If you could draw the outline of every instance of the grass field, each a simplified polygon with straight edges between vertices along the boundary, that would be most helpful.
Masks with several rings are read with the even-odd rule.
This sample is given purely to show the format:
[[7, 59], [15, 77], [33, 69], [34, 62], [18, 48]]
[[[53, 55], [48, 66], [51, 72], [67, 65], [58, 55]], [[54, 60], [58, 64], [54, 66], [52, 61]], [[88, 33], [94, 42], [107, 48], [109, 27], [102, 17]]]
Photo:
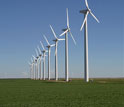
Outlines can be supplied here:
[[124, 107], [124, 79], [96, 79], [92, 82], [88, 83], [83, 82], [83, 80], [71, 80], [73, 81], [67, 83], [63, 82], [55, 82], [43, 81], [37, 80], [37, 81], [26, 79], [7, 79], [5, 80], [0, 80], [0, 107]]

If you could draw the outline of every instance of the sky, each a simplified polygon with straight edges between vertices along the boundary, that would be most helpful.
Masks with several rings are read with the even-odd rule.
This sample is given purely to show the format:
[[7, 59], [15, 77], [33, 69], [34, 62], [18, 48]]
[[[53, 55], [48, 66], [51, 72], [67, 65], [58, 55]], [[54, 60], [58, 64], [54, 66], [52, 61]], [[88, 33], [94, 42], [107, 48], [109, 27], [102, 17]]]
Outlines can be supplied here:
[[[36, 56], [35, 49], [38, 44], [42, 50], [39, 40], [41, 40], [46, 47], [47, 44], [43, 37], [43, 33], [46, 36], [51, 44], [55, 42], [52, 41], [54, 38], [49, 26], [51, 24], [55, 31], [58, 37], [62, 33], [62, 29], [66, 27], [66, 7], [69, 11], [69, 18], [71, 31], [77, 43], [75, 46], [69, 34], [69, 78], [83, 78], [84, 76], [84, 31], [80, 32], [80, 28], [82, 23], [84, 19], [84, 15], [79, 13], [79, 11], [86, 8], [84, 0], [0, 0], [0, 78], [25, 78], [29, 77], [29, 66], [27, 62], [30, 61], [32, 55]], [[112, 77], [110, 78], [116, 77], [116, 78], [120, 77], [124, 77], [124, 17], [124, 0], [88, 0], [89, 6], [94, 14], [99, 19], [100, 23], [96, 22], [90, 14], [88, 17], [88, 27], [89, 49], [89, 74], [90, 78], [96, 78], [105, 77], [103, 78]], [[60, 41], [58, 45], [58, 67], [59, 77], [64, 77], [65, 71], [65, 45], [64, 41]], [[51, 75], [53, 78], [55, 73], [54, 70], [54, 54], [55, 48], [54, 50], [54, 46], [51, 50]], [[47, 60], [46, 62], [46, 78], [47, 76]]]

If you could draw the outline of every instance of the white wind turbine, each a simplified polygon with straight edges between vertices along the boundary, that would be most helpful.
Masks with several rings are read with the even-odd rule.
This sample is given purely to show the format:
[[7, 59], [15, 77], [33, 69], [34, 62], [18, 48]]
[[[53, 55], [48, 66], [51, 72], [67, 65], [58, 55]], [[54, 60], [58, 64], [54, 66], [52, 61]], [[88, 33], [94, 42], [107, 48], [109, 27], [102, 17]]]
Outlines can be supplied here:
[[56, 34], [53, 29], [51, 25], [50, 26], [50, 27], [55, 38], [53, 41], [55, 42], [55, 79], [57, 82], [58, 78], [58, 56], [57, 52], [58, 46], [58, 41], [66, 40], [64, 39], [59, 39], [56, 35]]
[[89, 69], [88, 65], [89, 67], [88, 60], [88, 34], [87, 21], [88, 14], [92, 14], [90, 15], [94, 17], [93, 18], [99, 23], [99, 21], [91, 11], [91, 9], [89, 8], [87, 0], [85, 0], [85, 2], [87, 9], [83, 10], [82, 10], [79, 12], [84, 14], [84, 20], [82, 25], [80, 29], [81, 32], [84, 26], [84, 69], [85, 75], [84, 73], [84, 78], [86, 82], [89, 82]]
[[66, 81], [70, 80], [68, 78], [68, 31], [70, 34], [71, 38], [72, 38], [75, 45], [76, 45], [76, 42], [70, 30], [69, 23], [68, 9], [69, 8], [66, 9], [67, 15], [67, 28], [62, 30], [64, 31], [60, 36], [66, 35], [65, 36], [65, 77]]
[[35, 63], [32, 58], [31, 56], [32, 69], [32, 79], [35, 79], [34, 75], [35, 76], [34, 72], [35, 74], [34, 67], [35, 64], [33, 63]]
[[34, 75], [35, 81], [37, 78], [37, 70], [38, 72], [37, 65], [37, 58], [36, 57], [32, 55], [32, 56], [34, 60], [34, 70], [35, 68], [34, 73], [35, 77]]
[[42, 74], [41, 65], [42, 57], [42, 53], [39, 47], [40, 46], [37, 46], [39, 53], [39, 57], [40, 61], [39, 64], [40, 64], [39, 69], [39, 77], [41, 81], [42, 79]]
[[43, 80], [45, 80], [45, 59], [47, 50], [45, 50], [45, 48], [41, 41], [40, 42], [41, 45], [43, 49], [42, 53], [43, 51]]
[[29, 62], [28, 61], [30, 72], [30, 77], [28, 78], [32, 79], [32, 64]]
[[37, 61], [37, 70], [36, 75], [37, 73], [37, 79], [39, 79], [39, 71], [38, 73], [39, 69], [38, 70], [39, 66], [39, 55], [37, 49], [35, 49]]
[[50, 59], [51, 47], [55, 46], [55, 44], [53, 44], [51, 45], [48, 41], [48, 40], [44, 34], [44, 37], [48, 45], [47, 47], [48, 49], [48, 80], [50, 80]]
[[40, 57], [38, 52], [37, 49], [35, 49], [36, 53], [37, 57], [36, 55], [37, 61], [37, 79], [39, 79], [39, 63]]

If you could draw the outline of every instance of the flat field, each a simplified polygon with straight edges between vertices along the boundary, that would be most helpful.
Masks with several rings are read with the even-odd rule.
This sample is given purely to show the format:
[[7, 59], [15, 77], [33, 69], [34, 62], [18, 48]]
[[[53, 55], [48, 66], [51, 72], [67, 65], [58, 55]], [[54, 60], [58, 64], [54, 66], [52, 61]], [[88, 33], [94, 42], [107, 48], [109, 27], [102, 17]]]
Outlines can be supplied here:
[[48, 81], [33, 80], [25, 79], [1, 79], [0, 82], [0, 107], [124, 107], [124, 79], [94, 79], [94, 81], [92, 82], [86, 83], [82, 80], [72, 80], [71, 82], [67, 82], [69, 83], [58, 81], [60, 82]]

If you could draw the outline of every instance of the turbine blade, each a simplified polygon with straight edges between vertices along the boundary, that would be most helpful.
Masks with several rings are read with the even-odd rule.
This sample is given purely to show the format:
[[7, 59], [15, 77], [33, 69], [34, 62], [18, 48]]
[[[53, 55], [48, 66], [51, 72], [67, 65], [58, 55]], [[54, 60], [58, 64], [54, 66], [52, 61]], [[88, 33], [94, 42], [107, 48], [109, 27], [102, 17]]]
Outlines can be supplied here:
[[50, 45], [50, 44], [47, 39], [45, 35], [43, 35], [48, 45]]
[[97, 22], [100, 23], [98, 19], [96, 17], [91, 11], [90, 13]]
[[69, 17], [68, 12], [68, 8], [66, 9], [67, 15], [67, 26], [69, 29]]
[[32, 56], [31, 58], [31, 62], [33, 62]]
[[58, 36], [63, 36], [64, 34], [68, 32], [68, 29], [61, 34]]
[[40, 56], [38, 59], [38, 65], [40, 62]]
[[48, 52], [48, 50], [45, 50], [45, 52]]
[[60, 41], [61, 41], [66, 39], [57, 39]]
[[71, 39], [72, 38], [75, 45], [76, 45], [76, 42], [70, 30]]
[[35, 49], [36, 55], [39, 56], [38, 53], [37, 49]]
[[37, 60], [37, 64], [39, 61], [39, 57]]
[[89, 9], [88, 3], [87, 0], [85, 0], [86, 7]]
[[52, 47], [56, 45], [54, 44], [53, 44], [49, 46], [51, 46]]
[[40, 42], [41, 45], [43, 49], [44, 51], [45, 49], [41, 41]]
[[80, 29], [81, 32], [87, 19], [88, 14], [90, 13], [88, 11], [85, 16], [85, 18], [82, 25]]
[[35, 59], [34, 60], [36, 59], [34, 55], [31, 56]]
[[42, 53], [38, 45], [37, 47], [40, 54]]
[[51, 25], [50, 26], [50, 27], [55, 38], [58, 39], [56, 35], [54, 30], [53, 29]]

